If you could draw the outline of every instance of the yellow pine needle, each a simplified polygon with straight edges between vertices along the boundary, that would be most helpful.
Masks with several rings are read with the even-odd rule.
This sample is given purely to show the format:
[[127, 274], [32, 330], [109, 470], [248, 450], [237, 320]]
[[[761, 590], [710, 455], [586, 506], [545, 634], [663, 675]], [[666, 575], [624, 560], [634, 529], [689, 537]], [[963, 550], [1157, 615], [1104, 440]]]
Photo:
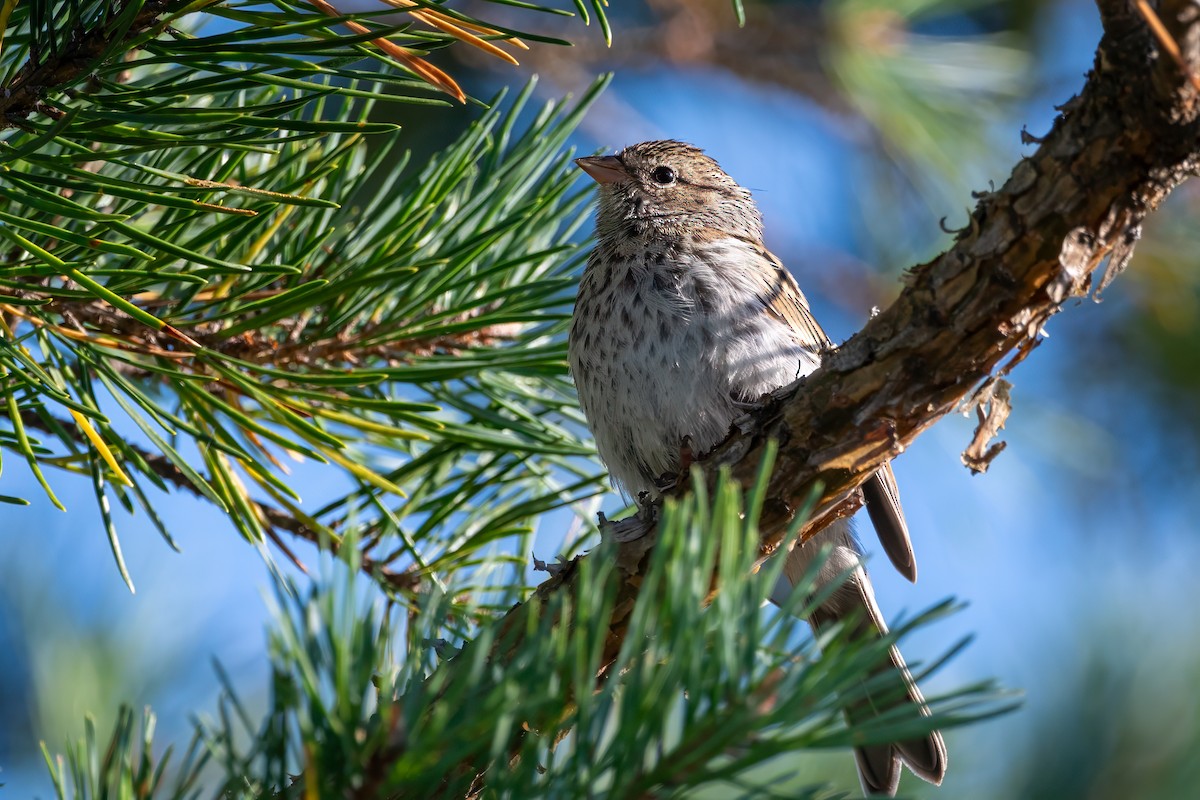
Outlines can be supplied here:
[[322, 455], [345, 469], [355, 476], [385, 491], [407, 499], [407, 493], [398, 486], [372, 470], [354, 462], [331, 448], [318, 448]]
[[364, 431], [370, 431], [384, 434], [390, 437], [424, 441], [428, 441], [429, 437], [421, 432], [400, 429], [395, 426], [376, 422], [327, 408], [314, 407], [309, 410], [319, 416], [337, 421]]
[[343, 540], [339, 535], [328, 526], [323, 524], [303, 511], [299, 506], [269, 482], [255, 477], [262, 489], [284, 508], [289, 514], [315, 534], [326, 534], [334, 546], [340, 546]]
[[519, 49], [527, 51], [530, 49], [528, 44], [519, 38], [514, 36], [508, 35], [489, 27], [468, 21], [458, 19], [454, 19], [453, 24], [483, 35], [499, 36], [504, 37], [503, 41]]
[[196, 341], [172, 325], [164, 323], [160, 330], [173, 338], [186, 344], [195, 349], [201, 349], [202, 346]]
[[[261, 505], [252, 498], [243, 480], [236, 472], [230, 459], [223, 453], [218, 452], [217, 456], [222, 462], [225, 467], [231, 489], [237, 494], [235, 499], [241, 499], [243, 510], [254, 517], [263, 532], [270, 526]], [[244, 466], [245, 462], [238, 458], [238, 463]]]
[[220, 213], [225, 213], [242, 216], [251, 217], [257, 216], [259, 212], [249, 209], [228, 207], [217, 204], [195, 201], [197, 207]]
[[303, 194], [283, 193], [242, 184], [216, 181], [189, 177], [184, 177], [183, 182], [187, 185], [199, 188], [204, 188], [223, 191], [233, 191], [242, 192], [269, 198], [285, 200], [295, 200], [303, 198]]
[[[45, 477], [40, 468], [38, 460], [34, 454], [20, 417], [20, 411], [17, 404], [16, 395], [8, 386], [3, 385], [10, 419], [21, 451], [25, 456], [30, 469], [51, 502], [60, 510], [65, 512], [66, 508], [56, 496]], [[5, 333], [11, 338], [12, 332], [4, 324]]]
[[[389, 56], [403, 64], [427, 82], [456, 98], [460, 102], [465, 102], [465, 94], [455, 81], [445, 72], [414, 55], [407, 49], [396, 44], [385, 38], [381, 37], [372, 40], [372, 43]], [[325, 0], [308, 0], [309, 4], [331, 17], [337, 18], [343, 16], [341, 12]], [[364, 34], [371, 33], [370, 29], [359, 23], [347, 20], [343, 23], [355, 33]]]
[[133, 486], [132, 481], [123, 470], [110, 448], [84, 415], [73, 409], [68, 410], [76, 424], [96, 449], [117, 480], [127, 486]]
[[226, 276], [219, 281], [212, 289], [205, 293], [205, 297], [197, 296], [197, 300], [201, 300], [205, 301], [223, 299], [229, 295], [229, 293], [239, 280], [239, 276], [230, 274]]
[[[253, 430], [243, 429], [243, 433], [254, 447], [279, 470], [286, 475], [290, 475], [290, 471], [287, 466], [280, 462], [266, 447], [259, 436]], [[227, 389], [226, 394], [227, 401], [241, 412], [245, 413], [240, 401], [240, 396]], [[248, 471], [253, 472], [252, 466], [244, 464]]]
[[1140, 13], [1163, 48], [1174, 61], [1182, 73], [1191, 83], [1196, 90], [1200, 92], [1200, 76], [1193, 72], [1187, 62], [1183, 57], [1179, 46], [1154, 10], [1146, 0], [1136, 0], [1136, 4]]
[[411, 11], [411, 16], [445, 32], [464, 42], [484, 51], [513, 65], [520, 64], [514, 57], [493, 44], [476, 36], [468, 31], [448, 22], [437, 16], [416, 11]]
[[[386, 4], [399, 9], [406, 10], [414, 18], [451, 35], [460, 40], [514, 65], [519, 63], [515, 58], [495, 45], [472, 34], [470, 29], [485, 35], [504, 36], [500, 32], [484, 26], [466, 23], [433, 9], [419, 8], [410, 0], [381, 0]], [[504, 37], [504, 41], [510, 41], [512, 37]], [[529, 49], [517, 40], [523, 49]]]
[[304, 777], [304, 800], [320, 800], [320, 793], [318, 780], [319, 776], [311, 746], [305, 745], [305, 764], [303, 769]]
[[249, 263], [255, 260], [264, 247], [270, 242], [281, 227], [297, 206], [293, 205], [284, 205], [280, 211], [264, 233], [254, 241], [243, 255], [244, 263]]
[[5, 32], [8, 27], [8, 21], [19, 0], [3, 0], [0, 3], [0, 52], [3, 52], [3, 44]]

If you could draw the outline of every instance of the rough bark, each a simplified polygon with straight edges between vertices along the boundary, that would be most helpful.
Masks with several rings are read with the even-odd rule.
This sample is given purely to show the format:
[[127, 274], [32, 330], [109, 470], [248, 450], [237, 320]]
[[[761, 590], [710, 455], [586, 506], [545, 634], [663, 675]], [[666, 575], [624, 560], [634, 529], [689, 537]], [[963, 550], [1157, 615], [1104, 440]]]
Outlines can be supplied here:
[[[1099, 1], [1105, 32], [1083, 91], [1060, 107], [1061, 114], [1034, 154], [1018, 163], [1001, 189], [980, 195], [975, 209], [951, 250], [909, 271], [901, 295], [805, 379], [776, 393], [767, 406], [739, 421], [729, 439], [700, 462], [711, 476], [723, 464], [745, 485], [755, 478], [765, 446], [772, 439], [780, 443], [762, 515], [763, 553], [776, 549], [794, 512], [815, 490], [820, 500], [803, 533], [806, 537], [855, 505], [856, 488], [884, 462], [898, 455], [922, 432], [1025, 358], [1039, 344], [1045, 323], [1068, 302], [1106, 284], [1127, 265], [1144, 219], [1184, 180], [1200, 171], [1200, 97], [1195, 76], [1200, 70], [1200, 5], [1182, 0], [1164, 0], [1156, 13], [1180, 50], [1177, 60], [1148, 26], [1145, 12], [1126, 0]], [[656, 537], [653, 520], [617, 522], [612, 529], [622, 534], [613, 578], [617, 599], [602, 664], [617, 657]], [[578, 559], [562, 565], [537, 589], [535, 601], [569, 589], [579, 575]], [[533, 601], [514, 608], [500, 624], [510, 644], [527, 629], [527, 614], [544, 605]], [[1108, 266], [1099, 282], [1093, 276], [1105, 262]]]

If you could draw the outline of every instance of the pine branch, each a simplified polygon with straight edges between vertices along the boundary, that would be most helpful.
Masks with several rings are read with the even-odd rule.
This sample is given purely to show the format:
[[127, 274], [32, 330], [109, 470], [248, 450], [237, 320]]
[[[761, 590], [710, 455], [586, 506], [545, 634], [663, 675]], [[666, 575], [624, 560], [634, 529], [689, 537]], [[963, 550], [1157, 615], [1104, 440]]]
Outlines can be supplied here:
[[[288, 511], [255, 500], [248, 500], [263, 522], [264, 531], [276, 546], [302, 571], [307, 572], [306, 568], [279, 534], [283, 533], [325, 549], [336, 555], [340, 552], [344, 540], [329, 535], [330, 530], [339, 527], [335, 522], [318, 530]], [[422, 578], [410, 569], [396, 570], [388, 566], [387, 560], [374, 558], [369, 547], [361, 547], [356, 562], [363, 572], [391, 591], [403, 594], [411, 592], [421, 584]], [[204, 494], [200, 486], [167, 457], [147, 450], [133, 443], [127, 443], [126, 448], [144, 463], [145, 469], [176, 488], [187, 492], [197, 498], [203, 498]], [[40, 430], [50, 434], [66, 432], [81, 449], [90, 446], [89, 439], [68, 420], [50, 418], [26, 409], [19, 414], [25, 428]]]
[[[326, 558], [307, 590], [276, 572], [268, 710], [263, 720], [246, 715], [231, 685], [216, 718], [199, 726], [209, 754], [225, 771], [221, 790], [258, 797], [428, 798], [473, 796], [481, 785], [486, 796], [531, 798], [688, 796], [707, 789], [718, 797], [741, 785], [739, 796], [822, 797], [828, 795], [803, 768], [775, 795], [751, 788], [781, 781], [777, 769], [764, 781], [762, 767], [786, 754], [921, 735], [933, 726], [962, 725], [1006, 712], [1015, 705], [986, 683], [931, 698], [933, 718], [909, 708], [868, 722], [842, 723], [841, 699], [860, 691], [881, 699], [903, 690], [893, 676], [877, 674], [877, 661], [894, 641], [952, 611], [948, 601], [896, 628], [888, 639], [864, 641], [844, 627], [822, 633], [829, 655], [817, 659], [815, 637], [802, 634], [801, 615], [826, 591], [813, 588], [816, 570], [804, 578], [784, 614], [763, 614], [762, 607], [783, 568], [780, 558], [756, 572], [761, 485], [747, 492], [725, 479], [711, 492], [701, 482], [693, 494], [664, 509], [660, 542], [644, 577], [647, 589], [631, 614], [631, 643], [612, 666], [614, 680], [595, 685], [611, 607], [610, 559], [590, 560], [573, 589], [550, 598], [538, 633], [515, 644], [512, 662], [501, 666], [487, 660], [494, 628], [484, 628], [452, 663], [474, 677], [455, 682], [448, 670], [433, 671], [448, 644], [438, 636], [461, 611], [449, 593], [428, 592], [419, 609], [389, 608], [356, 590], [358, 548], [346, 547], [338, 563]], [[552, 624], [572, 608], [583, 610], [572, 627]], [[521, 731], [519, 759], [511, 759], [504, 745]], [[715, 573], [724, 590], [711, 604], [708, 576]], [[563, 695], [573, 690], [578, 703], [564, 707]]]
[[[391, 128], [372, 150], [357, 131], [367, 110], [357, 103], [313, 101], [313, 120], [294, 120], [307, 131], [346, 129], [303, 144], [272, 131], [270, 153], [228, 152], [198, 143], [163, 149], [145, 164], [124, 155], [87, 172], [51, 152], [20, 165], [20, 186], [0, 211], [0, 234], [13, 243], [0, 277], [0, 360], [8, 379], [0, 387], [0, 446], [24, 457], [31, 467], [98, 468], [117, 502], [156, 514], [140, 484], [188, 486], [226, 513], [247, 541], [272, 540], [296, 562], [284, 539], [336, 544], [352, 525], [359, 530], [365, 566], [393, 595], [413, 589], [418, 578], [438, 583], [497, 537], [528, 538], [539, 514], [597, 492], [601, 481], [577, 435], [581, 423], [566, 376], [562, 331], [580, 248], [575, 240], [589, 201], [564, 148], [565, 139], [604, 82], [600, 81], [574, 105], [547, 103], [528, 130], [514, 135], [513, 122], [532, 94], [533, 85], [488, 112], [418, 170], [397, 165], [399, 138]], [[304, 509], [281, 460], [293, 458], [324, 466], [351, 489], [316, 494], [318, 507]], [[245, 100], [266, 119], [302, 108], [279, 92], [264, 90]], [[23, 434], [28, 410], [51, 435], [38, 442]], [[150, 442], [137, 448], [125, 434], [135, 426]], [[148, 199], [146, 177], [162, 191]]]
[[[67, 113], [45, 101], [46, 96], [65, 92], [103, 66], [110, 67], [139, 46], [176, 53], [180, 64], [186, 63], [199, 52], [190, 47], [172, 49], [166, 41], [152, 41], [180, 18], [200, 13], [267, 23], [262, 27], [267, 36], [276, 36], [280, 53], [295, 52], [287, 34], [272, 34], [271, 28], [287, 28], [287, 23], [306, 14], [301, 9], [260, 9], [256, 12], [221, 7], [216, 3], [189, 3], [178, 0], [124, 0], [109, 7], [70, 3], [67, 9], [48, 3], [36, 8], [45, 18], [31, 20], [27, 62], [6, 81], [0, 96], [0, 128], [23, 127], [30, 116], [38, 112], [60, 122]], [[339, 39], [364, 53], [368, 41], [383, 55], [377, 57], [400, 64], [421, 81], [464, 103], [467, 96], [451, 76], [421, 57], [428, 48], [455, 41], [463, 42], [509, 64], [519, 63], [496, 42], [526, 51], [530, 48], [516, 35], [499, 31], [483, 22], [452, 11], [429, 7], [411, 0], [381, 0], [380, 10], [372, 14], [345, 14], [325, 0], [309, 0], [308, 5], [330, 20], [328, 27], [341, 23], [357, 35]], [[407, 32], [408, 25], [381, 25], [374, 18], [389, 5], [436, 32]], [[397, 44], [395, 38], [407, 39], [421, 49]], [[318, 29], [309, 29], [316, 42], [323, 38]]]
[[[271, 335], [258, 327], [230, 338], [225, 321], [206, 322], [187, 328], [187, 337], [212, 354], [230, 356], [258, 366], [285, 366], [290, 370], [351, 367], [365, 363], [396, 365], [437, 355], [458, 355], [469, 349], [497, 346], [513, 338], [513, 327], [500, 324], [484, 325], [449, 334], [390, 337], [391, 332], [402, 327], [393, 322], [369, 323], [354, 331], [340, 331], [307, 335], [308, 316], [297, 315], [278, 321], [279, 333]], [[187, 350], [180, 351], [178, 335], [146, 326], [143, 322], [96, 298], [59, 298], [32, 282], [8, 296], [38, 306], [40, 315], [24, 314], [19, 307], [0, 305], [0, 309], [33, 325], [51, 327], [59, 334], [82, 341], [95, 341], [94, 333], [104, 334], [103, 343], [127, 353], [176, 359], [179, 367], [197, 375], [217, 376], [202, 362], [189, 359]], [[495, 311], [496, 307], [477, 307], [449, 319], [449, 323], [464, 323]], [[288, 289], [278, 288], [244, 293], [241, 299], [256, 302], [283, 295]], [[170, 303], [165, 300], [142, 302], [138, 307], [147, 308]], [[148, 375], [132, 363], [126, 371], [130, 374]], [[68, 324], [60, 325], [46, 321], [57, 318]]]
[[[1087, 296], [1094, 283], [1093, 274], [1107, 258], [1108, 267], [1097, 283], [1099, 292], [1128, 264], [1143, 221], [1182, 182], [1200, 171], [1200, 95], [1173, 59], [1165, 56], [1144, 19], [1121, 0], [1100, 3], [1105, 28], [1093, 69], [1081, 94], [1061, 106], [1061, 115], [1034, 155], [1018, 163], [1002, 189], [979, 195], [977, 207], [951, 250], [911, 270], [900, 297], [827, 359], [821, 369], [771, 397], [764, 407], [738, 421], [729, 439], [700, 461], [710, 477], [726, 464], [740, 483], [750, 486], [772, 441], [780, 443], [760, 522], [764, 555], [778, 548], [793, 514], [813, 492], [819, 497], [815, 513], [804, 526], [805, 538], [856, 503], [856, 488], [882, 464], [898, 455], [921, 433], [1017, 365], [1041, 342], [1045, 323], [1069, 301]], [[621, 534], [611, 575], [616, 597], [601, 662], [601, 678], [621, 650], [657, 537], [653, 508], [645, 517], [602, 527]], [[534, 620], [550, 599], [575, 586], [586, 555], [559, 567], [528, 602], [512, 609], [500, 625], [494, 654], [505, 660], [528, 631], [538, 630]], [[1200, 18], [1191, 2], [1162, 2], [1159, 13], [1191, 73], [1200, 72]]]
[[158, 25], [171, 4], [171, 0], [146, 0], [123, 31], [114, 30], [136, 3], [132, 0], [126, 0], [93, 27], [73, 31], [69, 42], [60, 50], [49, 53], [32, 52], [25, 64], [0, 96], [0, 130], [18, 126], [34, 112], [43, 112], [55, 119], [61, 119], [63, 112], [46, 104], [43, 99], [49, 93], [60, 91], [73, 85], [91, 70], [106, 53], [117, 51], [122, 43], [130, 41]]

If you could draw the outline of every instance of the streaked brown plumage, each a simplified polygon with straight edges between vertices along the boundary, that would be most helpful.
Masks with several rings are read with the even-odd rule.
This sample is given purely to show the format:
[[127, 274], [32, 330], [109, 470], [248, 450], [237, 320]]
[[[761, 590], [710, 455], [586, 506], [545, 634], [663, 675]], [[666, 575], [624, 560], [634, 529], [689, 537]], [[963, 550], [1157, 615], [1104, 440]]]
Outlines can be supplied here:
[[[832, 344], [812, 316], [806, 300], [788, 270], [763, 246], [761, 217], [752, 197], [696, 147], [672, 140], [633, 144], [618, 155], [577, 159], [577, 163], [600, 184], [597, 241], [581, 283], [570, 335], [570, 363], [584, 413], [615, 484], [634, 496], [657, 496], [660, 479], [678, 472], [684, 438], [701, 454], [724, 439], [734, 418], [767, 393], [813, 371]], [[820, 572], [821, 583], [853, 569], [851, 577], [810, 620], [816, 628], [850, 616], [861, 632], [879, 636], [887, 631], [847, 520], [836, 522], [789, 555], [785, 571], [790, 586], [800, 578], [824, 543], [832, 550]], [[902, 762], [923, 779], [940, 784], [946, 770], [946, 751], [939, 733], [914, 740], [855, 749], [863, 789], [869, 794], [895, 794]], [[863, 486], [867, 508], [885, 551], [900, 573], [915, 581], [916, 565], [892, 470], [886, 465]], [[930, 713], [897, 648], [891, 647], [889, 669], [896, 669], [906, 685], [907, 699], [925, 714]], [[845, 709], [853, 721], [883, 711], [869, 698]]]

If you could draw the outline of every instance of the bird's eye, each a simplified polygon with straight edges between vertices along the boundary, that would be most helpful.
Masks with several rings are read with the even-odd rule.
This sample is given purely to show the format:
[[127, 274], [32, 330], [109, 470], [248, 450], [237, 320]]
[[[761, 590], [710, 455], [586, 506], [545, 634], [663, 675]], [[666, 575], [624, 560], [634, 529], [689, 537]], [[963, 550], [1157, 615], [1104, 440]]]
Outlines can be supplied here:
[[669, 167], [665, 166], [659, 166], [653, 172], [651, 176], [654, 181], [659, 184], [664, 186], [672, 184], [676, 181], [677, 177], [675, 171]]

